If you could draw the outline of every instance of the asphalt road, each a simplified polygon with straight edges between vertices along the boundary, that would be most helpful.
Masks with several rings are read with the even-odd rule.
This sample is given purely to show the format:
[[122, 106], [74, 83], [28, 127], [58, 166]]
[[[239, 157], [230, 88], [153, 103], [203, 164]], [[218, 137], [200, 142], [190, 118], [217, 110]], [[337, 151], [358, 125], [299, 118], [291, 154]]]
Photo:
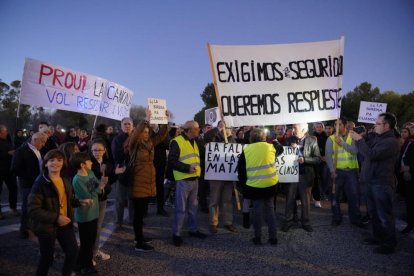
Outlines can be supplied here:
[[[278, 232], [278, 245], [274, 246], [267, 244], [256, 246], [250, 241], [253, 235], [253, 228], [245, 229], [241, 226], [242, 218], [241, 212], [235, 212], [235, 224], [239, 231], [236, 235], [221, 227], [215, 236], [208, 233], [208, 214], [198, 213], [200, 230], [210, 235], [205, 240], [196, 239], [183, 234], [184, 246], [177, 248], [171, 242], [172, 208], [166, 208], [170, 214], [168, 218], [155, 215], [155, 206], [150, 206], [149, 213], [145, 220], [144, 232], [146, 236], [154, 239], [152, 243], [156, 250], [152, 252], [134, 252], [133, 231], [131, 226], [126, 226], [125, 231], [114, 232], [114, 205], [109, 206], [105, 221], [103, 237], [103, 250], [111, 255], [111, 260], [97, 262], [97, 268], [101, 275], [414, 275], [414, 233], [407, 235], [398, 234], [398, 243], [397, 252], [392, 255], [377, 255], [372, 252], [373, 247], [361, 244], [361, 240], [369, 234], [369, 229], [361, 229], [350, 225], [346, 214], [343, 224], [337, 227], [331, 226], [331, 214], [329, 202], [323, 202], [323, 209], [311, 208], [311, 223], [315, 232], [309, 233], [300, 228], [293, 228], [288, 233]], [[8, 217], [0, 221], [0, 275], [34, 275], [38, 258], [38, 247], [35, 239], [27, 240], [20, 239], [17, 232], [19, 219], [14, 217]], [[277, 214], [279, 227], [284, 209], [284, 198], [279, 196], [277, 204]], [[48, 275], [58, 275], [63, 261], [61, 257], [56, 259]], [[400, 218], [403, 214], [403, 202], [395, 200], [396, 214]], [[267, 228], [263, 227], [263, 241], [267, 240]], [[1, 198], [3, 205], [7, 203], [5, 190]], [[400, 231], [405, 225], [398, 219], [397, 227]]]

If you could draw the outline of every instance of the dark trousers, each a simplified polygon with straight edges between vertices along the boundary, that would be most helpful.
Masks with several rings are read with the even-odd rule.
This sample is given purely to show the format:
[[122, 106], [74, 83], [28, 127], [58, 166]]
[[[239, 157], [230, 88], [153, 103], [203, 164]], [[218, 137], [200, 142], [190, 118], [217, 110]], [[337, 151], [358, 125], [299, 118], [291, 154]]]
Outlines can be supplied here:
[[87, 222], [78, 223], [79, 232], [80, 246], [79, 254], [77, 263], [79, 264], [80, 268], [93, 268], [92, 257], [93, 259], [93, 248], [96, 241], [97, 231], [97, 227], [98, 219], [94, 219], [94, 220]]
[[361, 215], [360, 212], [360, 198], [359, 187], [358, 170], [345, 170], [337, 169], [337, 176], [335, 179], [335, 185], [336, 191], [332, 198], [335, 202], [332, 206], [333, 220], [338, 222], [342, 220], [342, 215], [340, 207], [341, 197], [344, 191], [348, 201], [348, 213], [350, 221], [355, 224], [359, 223]]
[[406, 191], [405, 198], [406, 203], [407, 221], [408, 225], [414, 226], [414, 182], [412, 179], [411, 182], [406, 182], [405, 185], [405, 193]]
[[263, 216], [264, 214], [264, 220], [267, 222], [268, 228], [269, 239], [275, 239], [277, 234], [276, 225], [276, 218], [274, 208], [274, 197], [270, 197], [266, 199], [256, 200], [252, 200], [253, 204], [253, 223], [255, 235], [256, 238], [261, 238], [261, 232], [262, 226]]
[[157, 211], [162, 211], [164, 208], [164, 204], [165, 200], [164, 195], [164, 188], [165, 170], [165, 166], [157, 166], [155, 167], [156, 173], [156, 188], [157, 192], [156, 196], [157, 200]]
[[133, 198], [134, 212], [134, 220], [133, 224], [135, 236], [135, 240], [137, 243], [139, 245], [143, 243], [143, 219], [145, 214], [148, 207], [149, 200], [149, 196], [145, 198]]
[[40, 250], [40, 257], [36, 273], [36, 275], [47, 275], [50, 267], [53, 263], [55, 244], [56, 238], [65, 254], [65, 258], [62, 269], [62, 275], [70, 275], [74, 268], [76, 263], [78, 252], [78, 247], [76, 239], [73, 225], [71, 224], [62, 227], [58, 227], [56, 232], [56, 236], [48, 235], [39, 235], [38, 238]]
[[322, 184], [321, 171], [319, 164], [314, 166], [315, 176], [314, 180], [312, 184], [311, 194], [314, 200], [316, 201], [320, 201], [321, 199], [321, 192], [322, 194], [321, 188]]
[[[329, 196], [331, 191], [330, 190], [331, 175], [328, 167], [326, 163], [327, 162], [321, 162], [316, 168], [316, 177], [320, 179], [318, 179], [319, 191], [320, 195]], [[315, 194], [313, 194], [315, 200], [319, 200], [315, 196]], [[313, 190], [312, 193], [314, 193]]]
[[20, 232], [22, 233], [27, 231], [28, 229], [29, 231], [28, 222], [28, 214], [27, 205], [28, 195], [30, 194], [31, 188], [21, 186], [20, 188], [22, 197], [22, 206]]
[[[9, 201], [9, 205], [10, 209], [16, 209], [17, 203], [17, 184], [16, 177], [14, 174], [8, 173], [6, 174], [0, 174], [0, 196], [2, 191], [3, 185], [3, 180], [6, 185], [9, 193], [9, 195], [8, 199]], [[0, 206], [0, 213], [1, 211], [1, 204]]]
[[367, 198], [368, 210], [372, 221], [373, 237], [384, 245], [393, 248], [396, 246], [396, 238], [395, 219], [394, 219], [392, 202], [393, 190], [391, 185], [385, 184], [372, 183], [368, 183], [367, 188]]
[[309, 225], [309, 202], [306, 190], [308, 186], [305, 175], [299, 175], [299, 182], [295, 183], [287, 183], [286, 186], [287, 191], [286, 202], [286, 206], [285, 213], [286, 223], [290, 224], [293, 223], [294, 217], [294, 212], [296, 204], [296, 195], [298, 194], [301, 201], [301, 221], [302, 225]]
[[203, 179], [205, 178], [201, 177], [198, 180], [199, 185], [198, 186], [198, 193], [199, 205], [200, 209], [207, 209], [208, 211], [209, 202], [208, 204], [207, 199], [209, 192], [209, 181]]

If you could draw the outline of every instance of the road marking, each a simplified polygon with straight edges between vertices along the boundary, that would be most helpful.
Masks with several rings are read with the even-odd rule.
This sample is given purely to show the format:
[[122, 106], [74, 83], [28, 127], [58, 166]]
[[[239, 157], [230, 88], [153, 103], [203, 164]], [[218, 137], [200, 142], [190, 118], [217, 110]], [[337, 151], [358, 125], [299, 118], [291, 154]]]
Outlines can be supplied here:
[[[100, 239], [100, 243], [99, 245], [101, 248], [110, 237], [116, 228], [116, 224], [112, 222], [108, 222], [106, 223], [104, 222], [102, 226], [101, 234]], [[20, 227], [20, 223], [15, 223], [17, 224], [13, 224], [2, 226], [0, 226], [0, 235], [7, 234], [12, 232], [19, 231]], [[115, 212], [115, 203], [107, 208], [105, 213], [111, 212]], [[124, 213], [124, 220], [128, 218], [128, 210], [126, 207], [126, 211]], [[78, 231], [76, 231], [76, 235], [79, 243]], [[3, 209], [9, 211], [11, 210], [7, 207]], [[20, 208], [17, 209], [20, 211]]]

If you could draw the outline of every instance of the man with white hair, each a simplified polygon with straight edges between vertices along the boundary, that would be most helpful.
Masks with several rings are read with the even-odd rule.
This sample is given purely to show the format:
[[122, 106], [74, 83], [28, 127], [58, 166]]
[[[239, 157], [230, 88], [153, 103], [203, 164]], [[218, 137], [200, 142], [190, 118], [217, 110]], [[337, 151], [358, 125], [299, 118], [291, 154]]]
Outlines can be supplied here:
[[40, 132], [46, 135], [47, 137], [46, 143], [45, 144], [40, 151], [41, 152], [41, 156], [44, 157], [48, 151], [52, 150], [53, 149], [57, 149], [58, 147], [57, 141], [54, 139], [52, 130], [47, 122], [40, 122], [38, 128], [39, 132]]
[[308, 123], [299, 123], [297, 124], [293, 124], [293, 128], [294, 136], [287, 138], [285, 142], [285, 146], [290, 146], [297, 149], [299, 168], [299, 182], [295, 183], [289, 183], [286, 185], [287, 191], [285, 217], [285, 222], [282, 227], [282, 231], [286, 232], [293, 226], [294, 214], [296, 207], [296, 196], [298, 193], [301, 201], [301, 223], [304, 230], [311, 233], [313, 230], [310, 224], [309, 215], [310, 190], [315, 177], [314, 167], [320, 163], [320, 153], [316, 137], [308, 135]]
[[22, 195], [22, 208], [20, 232], [22, 238], [28, 238], [29, 234], [27, 206], [27, 199], [35, 180], [40, 174], [42, 170], [42, 157], [40, 151], [46, 143], [48, 136], [41, 132], [36, 132], [31, 138], [30, 142], [27, 143], [18, 148], [15, 152], [12, 159], [11, 168], [12, 172], [17, 175], [20, 188]]
[[[133, 213], [134, 209], [132, 200], [130, 196], [130, 191], [128, 185], [128, 176], [124, 174], [118, 176], [116, 187], [116, 230], [118, 231], [123, 229], [124, 219], [124, 210], [127, 205], [128, 209], [128, 223], [131, 224], [133, 223]], [[126, 117], [121, 120], [121, 132], [112, 140], [111, 147], [112, 154], [114, 161], [114, 166], [124, 167], [128, 162], [128, 157], [124, 150], [124, 144], [133, 130], [133, 121], [130, 117]]]
[[176, 181], [176, 188], [175, 211], [173, 226], [173, 242], [175, 246], [181, 246], [183, 242], [181, 236], [181, 232], [186, 214], [188, 215], [188, 228], [190, 236], [202, 239], [206, 238], [206, 235], [198, 231], [197, 220], [198, 198], [197, 200], [198, 186], [198, 179], [201, 175], [200, 158], [200, 153], [195, 139], [199, 136], [200, 131], [199, 124], [195, 121], [187, 121], [183, 127], [183, 132], [171, 141], [168, 159], [168, 164], [173, 170], [174, 177]]

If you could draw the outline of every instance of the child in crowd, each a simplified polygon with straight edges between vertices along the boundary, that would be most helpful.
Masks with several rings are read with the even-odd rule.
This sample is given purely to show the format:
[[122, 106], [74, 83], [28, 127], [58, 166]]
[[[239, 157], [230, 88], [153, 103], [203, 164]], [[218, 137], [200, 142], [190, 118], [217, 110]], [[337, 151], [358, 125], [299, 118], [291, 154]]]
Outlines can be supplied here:
[[92, 141], [90, 151], [91, 151], [92, 169], [93, 173], [98, 179], [107, 178], [107, 183], [102, 194], [99, 197], [99, 215], [97, 229], [97, 236], [96, 241], [94, 247], [94, 258], [101, 260], [106, 260], [110, 259], [110, 255], [103, 252], [99, 247], [100, 234], [106, 210], [108, 195], [112, 190], [111, 186], [116, 180], [116, 173], [122, 173], [123, 171], [118, 168], [114, 171], [113, 164], [108, 156], [105, 141], [100, 139], [96, 139]]
[[96, 177], [92, 171], [92, 161], [88, 154], [83, 152], [73, 153], [71, 160], [71, 165], [77, 169], [77, 173], [74, 177], [72, 182], [76, 197], [80, 199], [88, 199], [92, 200], [92, 205], [87, 207], [81, 207], [76, 210], [76, 219], [78, 224], [80, 243], [80, 247], [78, 259], [78, 268], [85, 274], [96, 274], [97, 272], [93, 265], [93, 248], [96, 240], [98, 219], [99, 215], [99, 206], [98, 195], [102, 193], [107, 183], [108, 179], [107, 177], [102, 177], [100, 182]]
[[40, 250], [40, 257], [36, 273], [36, 275], [47, 275], [49, 269], [53, 262], [55, 246], [55, 242], [57, 239], [65, 254], [65, 258], [62, 270], [62, 275], [71, 275], [76, 263], [78, 248], [73, 225], [73, 208], [82, 205], [86, 208], [93, 202], [89, 199], [79, 200], [75, 198], [70, 181], [62, 176], [62, 170], [66, 165], [64, 153], [54, 148], [46, 154], [43, 161], [43, 173], [35, 181], [28, 199], [28, 211], [32, 229], [38, 238]]

